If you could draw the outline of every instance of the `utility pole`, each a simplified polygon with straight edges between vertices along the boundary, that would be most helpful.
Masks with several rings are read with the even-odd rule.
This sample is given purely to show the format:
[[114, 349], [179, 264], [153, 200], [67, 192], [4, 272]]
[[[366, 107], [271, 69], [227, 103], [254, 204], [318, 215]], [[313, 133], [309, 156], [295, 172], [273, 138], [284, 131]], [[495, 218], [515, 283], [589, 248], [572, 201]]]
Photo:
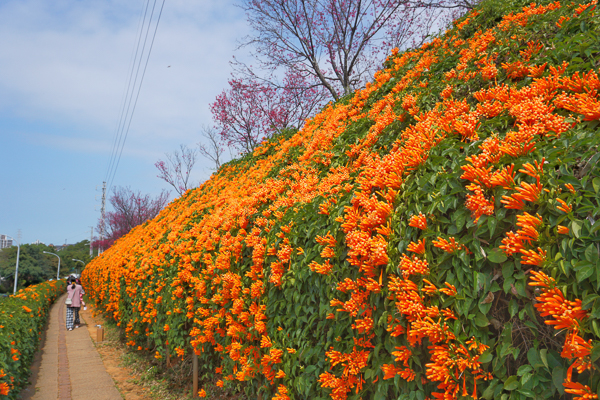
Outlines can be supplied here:
[[20, 254], [21, 231], [21, 229], [19, 229], [17, 235], [17, 243], [18, 249], [17, 253], [16, 266], [15, 273], [14, 288], [13, 295], [16, 294], [17, 289], [18, 271], [19, 262]]
[[93, 256], [93, 249], [92, 245], [93, 239], [93, 227], [91, 227], [91, 231], [90, 244], [90, 250], [89, 255], [90, 253], [90, 258], [94, 257]]
[[[103, 182], [102, 196], [101, 209], [101, 214], [100, 235], [100, 243], [102, 243], [104, 235], [105, 212], [106, 188], [106, 182]], [[98, 251], [98, 255], [102, 254], [103, 249], [101, 248], [102, 244], [100, 244]]]

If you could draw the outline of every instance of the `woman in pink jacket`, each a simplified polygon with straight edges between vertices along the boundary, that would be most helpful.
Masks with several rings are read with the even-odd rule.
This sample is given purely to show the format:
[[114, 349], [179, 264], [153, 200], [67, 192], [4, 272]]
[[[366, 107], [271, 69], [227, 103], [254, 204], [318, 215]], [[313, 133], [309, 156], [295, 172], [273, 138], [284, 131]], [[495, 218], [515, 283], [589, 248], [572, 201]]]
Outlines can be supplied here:
[[68, 296], [71, 300], [71, 304], [67, 305], [66, 322], [66, 327], [69, 331], [79, 327], [79, 310], [81, 306], [81, 296], [85, 293], [81, 285], [76, 284], [74, 278], [69, 278], [68, 283], [67, 290]]

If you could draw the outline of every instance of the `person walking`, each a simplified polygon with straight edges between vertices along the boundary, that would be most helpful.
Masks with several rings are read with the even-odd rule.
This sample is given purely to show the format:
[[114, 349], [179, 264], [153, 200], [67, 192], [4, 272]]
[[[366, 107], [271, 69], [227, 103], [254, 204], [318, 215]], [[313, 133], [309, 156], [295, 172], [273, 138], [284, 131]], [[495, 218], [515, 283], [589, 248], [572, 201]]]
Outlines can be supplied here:
[[67, 294], [68, 292], [66, 303], [67, 307], [66, 322], [66, 328], [70, 331], [72, 331], [74, 327], [78, 329], [80, 322], [79, 311], [81, 304], [81, 296], [85, 293], [81, 285], [76, 284], [75, 279], [69, 277], [67, 289]]

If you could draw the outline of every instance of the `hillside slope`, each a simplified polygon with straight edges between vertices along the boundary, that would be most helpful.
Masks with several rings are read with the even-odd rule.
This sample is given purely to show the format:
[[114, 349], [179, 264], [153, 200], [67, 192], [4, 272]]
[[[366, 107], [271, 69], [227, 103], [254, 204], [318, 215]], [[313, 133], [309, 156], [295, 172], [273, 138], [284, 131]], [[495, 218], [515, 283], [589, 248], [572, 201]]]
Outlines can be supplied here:
[[316, 115], [300, 132], [287, 132], [264, 143], [252, 154], [224, 166], [203, 185], [174, 201], [153, 220], [135, 229], [87, 267], [82, 278], [91, 295], [125, 329], [129, 346], [164, 357], [166, 341], [172, 353], [187, 357], [193, 347], [200, 356], [200, 365], [221, 377], [217, 384], [245, 390], [253, 399], [260, 393], [275, 399], [408, 399], [478, 397], [493, 399], [558, 398], [569, 392], [576, 398], [595, 398], [599, 388], [600, 324], [600, 175], [599, 22], [594, 3], [538, 3], [483, 1], [477, 10], [456, 22], [454, 28], [416, 50], [392, 53], [372, 83]]

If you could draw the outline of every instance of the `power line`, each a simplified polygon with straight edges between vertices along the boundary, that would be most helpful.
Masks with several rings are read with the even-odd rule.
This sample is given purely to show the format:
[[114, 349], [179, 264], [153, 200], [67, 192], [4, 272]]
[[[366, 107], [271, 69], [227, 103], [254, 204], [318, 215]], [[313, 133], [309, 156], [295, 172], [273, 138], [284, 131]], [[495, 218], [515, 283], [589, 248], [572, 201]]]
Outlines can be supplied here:
[[[132, 107], [131, 104], [136, 87], [137, 80], [150, 29], [156, 6], [156, 0], [154, 0], [152, 9], [146, 30], [144, 41], [140, 55], [139, 62], [137, 66], [135, 77], [132, 84], [127, 85], [133, 89], [129, 96], [129, 101], [122, 120], [124, 122], [120, 126], [119, 139], [115, 148], [115, 156], [118, 154], [116, 158], [112, 156], [112, 162], [109, 166], [108, 172], [109, 180], [108, 189], [110, 190], [119, 165], [123, 150], [131, 125], [132, 120], [137, 104], [149, 60], [164, 7], [165, 0], [163, 0], [161, 6], [154, 28], [154, 30], [139, 83], [137, 86], [137, 91]], [[138, 39], [138, 50], [141, 39], [141, 35]], [[150, 1], [148, 0], [146, 10]], [[143, 17], [145, 21], [146, 12]], [[137, 58], [137, 49], [136, 51], [136, 60]]]
[[130, 73], [123, 90], [122, 102], [120, 114], [119, 118], [116, 124], [114, 139], [111, 151], [111, 155], [108, 167], [106, 172], [104, 181], [107, 181], [116, 155], [117, 143], [120, 143], [120, 132], [125, 110], [125, 106], [128, 98], [132, 80], [133, 72], [135, 69], [135, 62], [136, 62], [144, 26], [149, 4], [149, 0], [146, 0], [146, 7], [142, 7], [136, 31], [139, 31], [138, 36], [137, 45], [132, 49], [130, 61]]
[[[134, 92], [138, 81], [139, 69], [142, 62], [147, 40], [148, 33], [151, 25], [153, 12], [156, 4], [156, 0], [154, 0], [151, 14], [146, 25], [150, 0], [147, 0], [144, 10], [138, 35], [137, 42], [135, 46], [135, 52], [128, 80], [127, 88], [124, 101], [122, 107], [116, 134], [115, 141], [112, 151], [111, 158], [104, 182], [110, 181], [116, 170], [117, 158], [120, 153], [120, 149], [124, 146], [125, 140], [124, 131], [125, 123], [128, 117]], [[146, 37], [142, 45], [142, 37]]]

